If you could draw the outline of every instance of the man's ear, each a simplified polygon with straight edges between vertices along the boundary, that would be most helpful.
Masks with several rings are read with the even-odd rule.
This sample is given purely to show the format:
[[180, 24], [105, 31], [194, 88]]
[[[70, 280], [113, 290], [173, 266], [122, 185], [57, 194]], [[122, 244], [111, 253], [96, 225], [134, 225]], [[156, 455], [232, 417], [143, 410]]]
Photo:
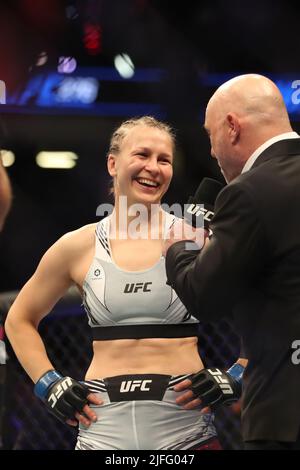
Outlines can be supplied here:
[[109, 154], [107, 158], [107, 168], [110, 175], [110, 176], [115, 177], [117, 172], [116, 171], [116, 156], [112, 154]]
[[228, 129], [228, 133], [231, 143], [234, 144], [236, 143], [240, 135], [241, 128], [240, 123], [238, 116], [234, 113], [228, 113], [226, 117], [226, 121]]

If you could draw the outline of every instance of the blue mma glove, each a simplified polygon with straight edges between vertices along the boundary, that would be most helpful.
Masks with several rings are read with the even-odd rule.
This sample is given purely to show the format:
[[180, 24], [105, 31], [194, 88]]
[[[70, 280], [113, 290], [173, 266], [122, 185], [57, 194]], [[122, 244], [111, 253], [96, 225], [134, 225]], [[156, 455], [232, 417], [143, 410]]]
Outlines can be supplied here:
[[60, 420], [60, 421], [65, 422], [69, 419], [75, 420], [75, 412], [82, 412], [85, 405], [88, 403], [87, 396], [90, 392], [88, 387], [69, 377], [64, 377], [55, 370], [50, 370], [43, 375], [37, 382], [34, 387], [34, 394], [44, 402], [50, 412]]
[[203, 407], [210, 406], [213, 410], [220, 405], [226, 404], [227, 405], [232, 404], [240, 398], [242, 390], [242, 376], [245, 368], [241, 365], [236, 363], [227, 372], [223, 372], [216, 368], [214, 369], [204, 369], [194, 375], [192, 379], [192, 383], [189, 389], [192, 390], [195, 396], [200, 399]]

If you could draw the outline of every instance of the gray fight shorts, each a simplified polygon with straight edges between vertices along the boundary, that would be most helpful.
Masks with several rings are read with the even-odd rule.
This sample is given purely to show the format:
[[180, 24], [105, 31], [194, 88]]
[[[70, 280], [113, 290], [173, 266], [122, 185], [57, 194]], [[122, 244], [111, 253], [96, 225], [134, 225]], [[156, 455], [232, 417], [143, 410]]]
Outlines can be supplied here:
[[124, 375], [82, 382], [88, 386], [91, 392], [99, 394], [104, 403], [100, 405], [90, 405], [96, 413], [98, 418], [96, 422], [91, 424], [88, 429], [80, 424], [76, 450], [179, 450], [196, 449], [204, 443], [216, 437], [216, 432], [213, 422], [213, 414], [201, 414], [199, 409], [185, 410], [174, 402], [180, 393], [173, 391], [173, 386], [189, 376], [175, 376], [152, 374], [140, 374], [138, 375]]

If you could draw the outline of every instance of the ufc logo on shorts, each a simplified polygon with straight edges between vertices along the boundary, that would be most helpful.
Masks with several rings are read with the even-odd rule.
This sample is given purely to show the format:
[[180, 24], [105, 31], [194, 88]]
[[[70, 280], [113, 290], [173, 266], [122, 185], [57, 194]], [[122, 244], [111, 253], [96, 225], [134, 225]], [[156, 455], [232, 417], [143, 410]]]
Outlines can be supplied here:
[[214, 214], [214, 212], [210, 211], [199, 205], [193, 204], [192, 204], [188, 207], [187, 212], [188, 214], [194, 215], [197, 217], [201, 215], [202, 213], [204, 220], [210, 222]]
[[214, 379], [219, 385], [222, 390], [223, 394], [229, 394], [233, 395], [233, 391], [230, 385], [228, 380], [219, 369], [208, 369], [208, 371]]
[[141, 391], [150, 391], [150, 387], [147, 387], [148, 384], [152, 383], [152, 380], [132, 380], [134, 381], [128, 380], [130, 381], [122, 381], [120, 388], [120, 393], [132, 392], [138, 389]]
[[57, 386], [55, 392], [50, 395], [48, 399], [48, 401], [50, 404], [51, 408], [54, 408], [58, 400], [61, 396], [68, 388], [72, 386], [72, 381], [70, 377], [67, 377]]

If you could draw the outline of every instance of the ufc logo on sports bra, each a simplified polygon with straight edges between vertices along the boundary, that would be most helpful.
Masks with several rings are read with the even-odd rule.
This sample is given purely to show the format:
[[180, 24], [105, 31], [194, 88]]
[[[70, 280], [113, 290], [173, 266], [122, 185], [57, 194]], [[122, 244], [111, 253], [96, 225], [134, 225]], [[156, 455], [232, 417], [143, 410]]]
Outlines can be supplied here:
[[219, 384], [221, 389], [224, 394], [228, 394], [233, 395], [233, 391], [230, 385], [228, 380], [225, 378], [220, 377], [220, 374], [222, 377], [222, 372], [218, 369], [208, 369], [208, 371], [213, 377], [215, 381]]
[[50, 395], [48, 399], [48, 401], [50, 404], [51, 408], [54, 408], [58, 400], [64, 392], [65, 391], [70, 387], [72, 386], [72, 381], [70, 377], [68, 377], [60, 383], [56, 388], [55, 392]]
[[122, 381], [120, 388], [120, 393], [133, 392], [137, 389], [141, 391], [150, 391], [150, 387], [147, 387], [148, 384], [152, 383], [152, 380], [132, 380], [134, 381], [128, 380], [130, 381]]
[[204, 217], [203, 218], [209, 222], [210, 222], [214, 214], [214, 212], [208, 210], [203, 207], [199, 206], [200, 205], [191, 204], [188, 208], [186, 212], [196, 216], [197, 217], [201, 215], [201, 213]]
[[143, 292], [151, 292], [151, 288], [150, 290], [148, 286], [149, 286], [153, 283], [151, 282], [147, 282], [145, 283], [129, 283], [125, 285], [124, 293], [137, 293], [139, 290]]

